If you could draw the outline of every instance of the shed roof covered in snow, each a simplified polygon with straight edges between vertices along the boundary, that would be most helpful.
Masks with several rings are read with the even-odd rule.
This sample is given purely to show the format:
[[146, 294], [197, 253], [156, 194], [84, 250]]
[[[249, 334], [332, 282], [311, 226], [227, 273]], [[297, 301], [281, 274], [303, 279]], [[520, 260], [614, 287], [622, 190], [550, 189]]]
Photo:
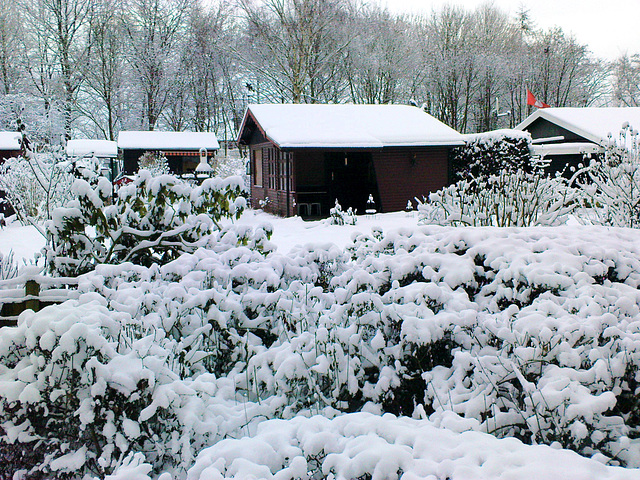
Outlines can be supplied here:
[[22, 134], [19, 132], [14, 132], [2, 131], [0, 134], [0, 150], [9, 150], [14, 151], [22, 149]]
[[220, 148], [216, 135], [211, 132], [169, 132], [147, 131], [121, 131], [118, 136], [117, 144], [119, 148], [124, 149], [157, 150], [198, 150], [203, 147], [209, 150], [216, 150]]
[[[530, 130], [536, 122], [545, 121], [560, 127], [598, 145], [605, 146], [610, 133], [614, 140], [618, 138], [623, 125], [629, 125], [636, 130], [640, 129], [640, 108], [624, 107], [616, 108], [594, 107], [578, 108], [562, 107], [560, 108], [543, 108], [536, 111], [515, 128], [521, 130]], [[550, 141], [561, 141], [562, 139], [549, 138]]]
[[280, 148], [375, 148], [409, 146], [443, 146], [464, 145], [464, 140], [459, 133], [418, 108], [404, 105], [302, 104], [261, 104], [248, 106], [239, 134], [239, 140], [248, 143], [251, 128], [247, 128], [249, 123], [255, 123], [264, 136]]
[[118, 154], [118, 147], [117, 142], [105, 140], [81, 139], [74, 140], [69, 140], [66, 147], [67, 155], [73, 157], [85, 157], [94, 156], [104, 158], [115, 158]]

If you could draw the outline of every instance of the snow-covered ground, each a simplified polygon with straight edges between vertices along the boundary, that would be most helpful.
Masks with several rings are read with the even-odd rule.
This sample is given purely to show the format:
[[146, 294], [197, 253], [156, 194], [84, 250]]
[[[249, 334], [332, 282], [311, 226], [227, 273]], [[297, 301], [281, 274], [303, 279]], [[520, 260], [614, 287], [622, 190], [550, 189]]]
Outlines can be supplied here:
[[[572, 418], [565, 428], [584, 440], [586, 429], [599, 424], [618, 429], [616, 417], [604, 416], [613, 399], [608, 387], [640, 354], [640, 231], [594, 227], [566, 227], [499, 230], [419, 227], [417, 215], [398, 213], [359, 217], [356, 226], [334, 226], [325, 221], [306, 222], [298, 218], [283, 219], [248, 210], [237, 223], [254, 226], [271, 222], [276, 253], [269, 260], [237, 248], [237, 255], [196, 253], [165, 269], [110, 266], [83, 277], [80, 300], [24, 316], [19, 327], [0, 340], [0, 353], [10, 350], [11, 340], [37, 346], [55, 358], [74, 351], [77, 338], [87, 338], [103, 356], [92, 368], [103, 369], [104, 378], [86, 388], [79, 418], [92, 423], [91, 410], [107, 385], [115, 384], [125, 400], [136, 392], [141, 378], [156, 382], [152, 404], [143, 411], [146, 419], [154, 419], [155, 411], [171, 405], [179, 412], [181, 427], [172, 427], [174, 455], [185, 458], [186, 472], [153, 472], [148, 457], [136, 453], [120, 460], [120, 468], [104, 480], [320, 479], [535, 480], [640, 479], [640, 469], [605, 466], [606, 458], [597, 452], [589, 458], [554, 445], [527, 445], [513, 438], [500, 439], [483, 432], [474, 414], [491, 407], [475, 401], [478, 391], [491, 401], [491, 376], [505, 378], [504, 371], [518, 372], [501, 389], [521, 385], [528, 396], [518, 408], [535, 412], [528, 420], [549, 421], [560, 410]], [[460, 345], [478, 340], [478, 348], [457, 352], [450, 369], [440, 366], [422, 375], [441, 404], [431, 415], [417, 407], [413, 418], [381, 414], [376, 402], [368, 402], [360, 413], [341, 413], [331, 408], [294, 414], [286, 420], [268, 419], [274, 411], [286, 416], [293, 395], [285, 390], [307, 374], [320, 384], [344, 373], [347, 378], [358, 365], [347, 363], [336, 373], [328, 363], [329, 346], [347, 345], [352, 363], [360, 354], [372, 362], [398, 354], [395, 341], [408, 346], [451, 331]], [[276, 312], [291, 314], [287, 321], [310, 322], [295, 315], [317, 315], [318, 326], [313, 334], [293, 328], [269, 350], [246, 334], [249, 370], [229, 372], [227, 378], [204, 373], [187, 381], [178, 380], [171, 368], [170, 348], [191, 348], [166, 336], [134, 336], [125, 356], [112, 351], [120, 320], [131, 331], [182, 321], [184, 329], [191, 326], [188, 315], [212, 299], [219, 310], [209, 310], [210, 320], [224, 324], [250, 306], [257, 316], [246, 319], [259, 325]], [[0, 364], [0, 384], [17, 399], [36, 401], [47, 386], [46, 366], [35, 355], [25, 359], [17, 375]], [[45, 242], [34, 229], [13, 224], [0, 230], [0, 252], [14, 251], [17, 258], [31, 258]], [[316, 254], [317, 265], [335, 263], [332, 292], [308, 291], [310, 268], [301, 261]], [[374, 384], [366, 384], [365, 398], [373, 398], [400, 380], [401, 368], [397, 362]], [[125, 418], [115, 443], [125, 445], [141, 436], [140, 418]], [[397, 340], [382, 335], [383, 315], [406, 322]], [[624, 434], [612, 444], [634, 456], [640, 447]], [[178, 432], [201, 437], [199, 451], [189, 453]], [[522, 343], [513, 357], [493, 341], [508, 338]], [[57, 460], [57, 467], [85, 461], [86, 449]], [[356, 269], [340, 252], [348, 245], [359, 262]], [[362, 312], [345, 313], [348, 301], [359, 299]], [[558, 365], [536, 364], [551, 349]], [[544, 393], [541, 402], [555, 402], [548, 411], [535, 405], [536, 395]], [[381, 329], [369, 337], [353, 325]], [[539, 378], [519, 375], [528, 368], [541, 371]], [[117, 429], [117, 417], [105, 423], [103, 432]], [[589, 335], [599, 336], [600, 345], [584, 342]], [[291, 294], [280, 291], [291, 277]], [[507, 363], [513, 358], [524, 361], [518, 368]], [[268, 396], [263, 393], [281, 388], [284, 393]], [[421, 284], [406, 280], [420, 274]], [[235, 287], [216, 291], [224, 282]], [[251, 283], [263, 278], [265, 288]], [[26, 427], [15, 425], [16, 437]]]
[[[296, 246], [310, 243], [314, 244], [333, 243], [340, 247], [344, 247], [350, 243], [354, 233], [370, 233], [373, 228], [380, 228], [386, 231], [404, 227], [416, 226], [418, 221], [417, 213], [408, 214], [403, 212], [365, 216], [359, 216], [357, 224], [340, 226], [330, 225], [327, 220], [311, 221], [304, 221], [300, 217], [282, 218], [267, 214], [260, 211], [247, 210], [236, 223], [254, 226], [269, 222], [274, 228], [272, 241], [277, 247], [278, 252], [286, 253]], [[0, 253], [7, 254], [13, 250], [15, 260], [30, 260], [45, 246], [45, 239], [34, 227], [21, 225], [15, 221], [4, 228], [0, 228]]]
[[29, 260], [33, 259], [35, 254], [39, 252], [45, 245], [45, 238], [33, 227], [20, 225], [16, 220], [4, 228], [0, 228], [0, 253], [7, 255], [13, 251], [14, 259], [21, 265], [23, 260]]
[[386, 232], [405, 227], [415, 227], [418, 223], [418, 217], [416, 212], [411, 213], [399, 212], [385, 214], [367, 215], [359, 215], [356, 225], [331, 225], [328, 220], [306, 221], [299, 217], [281, 218], [258, 211], [249, 210], [244, 213], [238, 223], [256, 226], [266, 222], [273, 226], [272, 242], [277, 246], [277, 251], [284, 254], [290, 252], [294, 247], [309, 244], [324, 244], [331, 243], [343, 248], [352, 243], [352, 239], [359, 233], [364, 234], [370, 234], [373, 228], [380, 229]]

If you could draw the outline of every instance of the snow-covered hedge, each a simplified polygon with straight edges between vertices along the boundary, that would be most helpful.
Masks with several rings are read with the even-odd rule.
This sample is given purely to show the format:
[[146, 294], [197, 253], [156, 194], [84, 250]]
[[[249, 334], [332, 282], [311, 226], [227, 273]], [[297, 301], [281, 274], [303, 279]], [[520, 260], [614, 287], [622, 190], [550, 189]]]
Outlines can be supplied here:
[[[523, 229], [425, 227], [357, 236], [347, 252], [327, 244], [301, 247], [284, 256], [270, 250], [268, 229], [249, 230], [236, 227], [217, 233], [208, 245], [163, 266], [104, 265], [81, 277], [78, 305], [70, 303], [21, 316], [18, 327], [0, 331], [0, 426], [4, 431], [1, 445], [21, 445], [39, 452], [43, 471], [104, 474], [151, 465], [156, 473], [166, 469], [182, 479], [193, 468], [196, 452], [225, 438], [253, 437], [262, 420], [321, 414], [328, 417], [361, 411], [428, 418], [424, 422], [456, 432], [471, 430], [569, 448], [587, 456], [629, 466], [640, 467], [640, 390], [640, 242], [636, 230], [573, 226]], [[268, 467], [272, 473], [289, 468], [282, 478], [345, 467], [343, 463], [332, 463], [330, 452], [351, 452], [330, 442], [296, 451], [290, 423]], [[234, 475], [232, 466], [259, 462], [250, 446], [261, 444], [266, 425], [253, 443], [219, 444], [195, 462], [216, 478]], [[374, 459], [370, 466], [344, 475], [381, 475]], [[69, 426], [63, 425], [44, 412], [64, 412]], [[98, 429], [98, 443], [91, 441], [90, 429]], [[369, 450], [366, 458], [387, 458]], [[286, 466], [278, 455], [293, 459]], [[380, 472], [394, 470], [383, 465]]]
[[531, 156], [531, 137], [529, 133], [516, 130], [504, 129], [485, 133], [465, 135], [465, 145], [457, 148], [452, 151], [451, 165], [454, 182], [461, 179], [470, 180], [474, 178], [487, 177], [505, 172], [513, 173], [519, 171], [523, 171], [529, 173], [533, 172], [536, 166]]

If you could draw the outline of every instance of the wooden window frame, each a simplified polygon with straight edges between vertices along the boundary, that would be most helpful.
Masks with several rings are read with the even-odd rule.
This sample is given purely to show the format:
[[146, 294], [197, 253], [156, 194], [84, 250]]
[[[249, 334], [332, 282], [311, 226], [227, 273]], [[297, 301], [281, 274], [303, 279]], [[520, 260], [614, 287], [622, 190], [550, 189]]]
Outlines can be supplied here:
[[262, 149], [252, 149], [253, 161], [253, 184], [255, 187], [262, 188], [264, 183], [263, 174], [263, 153]]

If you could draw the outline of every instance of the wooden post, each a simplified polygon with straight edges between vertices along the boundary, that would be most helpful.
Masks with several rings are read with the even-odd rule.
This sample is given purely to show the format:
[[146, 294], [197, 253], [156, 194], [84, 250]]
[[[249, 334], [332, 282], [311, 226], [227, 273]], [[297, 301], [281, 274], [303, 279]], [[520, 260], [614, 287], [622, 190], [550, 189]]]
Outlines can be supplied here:
[[[40, 285], [34, 280], [27, 280], [25, 283], [25, 295], [39, 297], [40, 291]], [[25, 309], [30, 309], [36, 312], [40, 310], [40, 303], [39, 298], [35, 298], [33, 299], [27, 299], [25, 302]]]

